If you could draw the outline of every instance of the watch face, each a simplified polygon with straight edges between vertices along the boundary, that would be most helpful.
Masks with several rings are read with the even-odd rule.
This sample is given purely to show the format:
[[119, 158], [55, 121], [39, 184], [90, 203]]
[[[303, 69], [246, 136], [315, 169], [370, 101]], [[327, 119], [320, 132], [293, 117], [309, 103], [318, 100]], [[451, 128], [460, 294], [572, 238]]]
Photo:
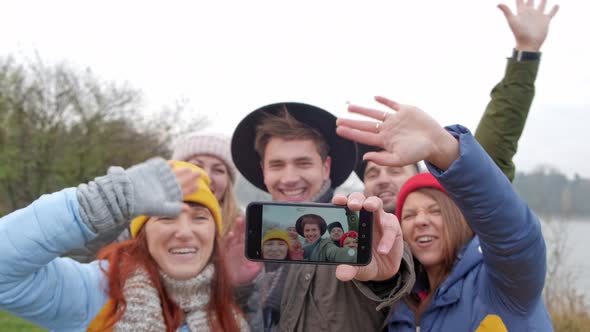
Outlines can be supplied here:
[[525, 61], [530, 61], [539, 60], [541, 55], [541, 52], [534, 52], [522, 51], [514, 49], [512, 58], [518, 62]]

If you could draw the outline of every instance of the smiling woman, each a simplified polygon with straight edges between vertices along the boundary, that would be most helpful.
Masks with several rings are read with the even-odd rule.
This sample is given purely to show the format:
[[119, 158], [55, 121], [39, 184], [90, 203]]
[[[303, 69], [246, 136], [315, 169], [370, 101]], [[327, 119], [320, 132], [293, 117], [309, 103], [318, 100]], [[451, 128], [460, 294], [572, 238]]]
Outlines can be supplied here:
[[[0, 236], [4, 254], [0, 261], [1, 271], [17, 269], [18, 273], [0, 273], [0, 307], [51, 330], [126, 331], [248, 331], [247, 326], [233, 300], [229, 281], [220, 247], [222, 228], [220, 207], [209, 187], [209, 177], [203, 170], [189, 163], [156, 159], [133, 167], [128, 170], [110, 169], [109, 174], [92, 182], [42, 197], [27, 208], [4, 217], [0, 222]], [[131, 240], [109, 245], [99, 252], [99, 261], [83, 264], [67, 259], [57, 257], [60, 253], [81, 245], [117, 224], [128, 222], [130, 215], [142, 213], [130, 222]], [[34, 264], [23, 265], [23, 262], [35, 260]], [[23, 230], [33, 230], [25, 234]]]
[[183, 280], [196, 275], [204, 268], [212, 254], [215, 238], [215, 220], [210, 210], [205, 206], [198, 204], [183, 204], [183, 210], [177, 218], [155, 217], [148, 218], [145, 228], [145, 235], [149, 252], [162, 271], [173, 278]]
[[[429, 172], [415, 175], [404, 183], [397, 196], [396, 215], [401, 224], [403, 237], [409, 246], [414, 257], [416, 276], [411, 292], [395, 303], [388, 322], [388, 331], [414, 331], [421, 329], [436, 331], [551, 331], [551, 322], [541, 297], [546, 273], [546, 249], [539, 221], [533, 212], [517, 194], [506, 176], [496, 165], [467, 129], [459, 125], [442, 128], [433, 118], [414, 106], [400, 104], [379, 96], [377, 100], [392, 108], [396, 113], [385, 120], [377, 133], [362, 120], [338, 119], [338, 132], [345, 137], [369, 144], [379, 140], [384, 147], [384, 151], [367, 153], [365, 158], [385, 166], [409, 165], [423, 159]], [[374, 119], [382, 119], [382, 112], [352, 105], [349, 109]]]
[[172, 155], [172, 159], [186, 161], [195, 165], [206, 171], [210, 178], [210, 188], [216, 199], [219, 201], [223, 218], [223, 236], [231, 231], [236, 220], [241, 214], [234, 192], [234, 186], [236, 182], [236, 168], [231, 157], [230, 146], [230, 138], [224, 135], [212, 133], [208, 134], [196, 132], [181, 138], [176, 144]]

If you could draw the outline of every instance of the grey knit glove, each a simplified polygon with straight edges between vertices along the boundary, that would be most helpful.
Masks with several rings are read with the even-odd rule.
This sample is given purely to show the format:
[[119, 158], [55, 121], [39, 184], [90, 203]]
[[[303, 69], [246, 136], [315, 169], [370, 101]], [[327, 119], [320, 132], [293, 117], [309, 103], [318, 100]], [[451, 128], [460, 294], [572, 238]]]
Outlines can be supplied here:
[[97, 234], [127, 222], [139, 215], [162, 216], [177, 216], [181, 210], [182, 192], [170, 167], [163, 158], [155, 158], [125, 170], [120, 167], [110, 167], [106, 176], [99, 177], [87, 184], [79, 184], [77, 195], [80, 206], [80, 213], [84, 222], [91, 230]]
[[141, 215], [156, 216], [167, 216], [174, 217], [180, 214], [181, 210], [182, 193], [181, 189], [171, 168], [163, 158], [154, 158], [140, 164], [133, 166], [126, 171], [132, 184], [135, 200], [135, 206], [131, 214], [131, 218]]

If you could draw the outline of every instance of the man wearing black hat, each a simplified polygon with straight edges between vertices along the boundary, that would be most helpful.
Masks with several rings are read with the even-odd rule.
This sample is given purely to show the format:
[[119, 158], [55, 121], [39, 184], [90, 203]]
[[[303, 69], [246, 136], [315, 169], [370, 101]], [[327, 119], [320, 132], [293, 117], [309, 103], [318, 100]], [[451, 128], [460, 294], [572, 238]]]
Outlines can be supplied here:
[[305, 214], [298, 218], [296, 222], [296, 227], [298, 234], [305, 238], [306, 242], [306, 246], [304, 248], [304, 260], [308, 260], [318, 262], [346, 262], [351, 263], [357, 260], [357, 255], [351, 255], [347, 249], [342, 248], [338, 242], [337, 246], [331, 239], [323, 239], [322, 237], [326, 230], [327, 229], [325, 220], [320, 216], [316, 214]]
[[330, 223], [327, 228], [330, 236], [330, 238], [334, 243], [335, 245], [340, 246], [340, 239], [344, 233], [342, 224], [340, 222], [336, 221], [331, 223]]
[[[356, 160], [356, 144], [336, 135], [336, 118], [330, 113], [317, 107], [300, 103], [280, 103], [262, 107], [246, 116], [237, 127], [232, 138], [232, 157], [238, 169], [246, 179], [259, 188], [268, 191], [274, 200], [297, 202], [330, 202], [335, 188], [344, 182], [353, 170]], [[386, 317], [385, 312], [376, 310], [383, 297], [389, 296], [393, 286], [388, 286], [385, 291], [377, 292], [376, 284], [368, 282], [341, 282], [335, 276], [337, 268], [333, 266], [317, 265], [281, 265], [281, 270], [274, 279], [266, 281], [277, 287], [261, 286], [262, 290], [272, 288], [270, 297], [279, 294], [281, 300], [278, 315], [266, 320], [265, 328], [277, 328], [282, 331], [348, 330], [362, 330], [375, 331], [380, 330]], [[356, 269], [356, 277], [365, 280], [386, 280], [397, 274], [403, 250], [400, 234], [395, 229], [397, 223], [391, 214], [386, 214], [380, 207], [381, 202], [376, 198], [368, 198], [366, 202], [379, 202], [375, 209], [374, 242], [390, 241], [388, 250], [382, 251], [373, 251], [373, 258], [369, 267]], [[400, 273], [407, 279], [412, 277], [406, 275], [411, 269], [411, 259], [406, 252]], [[351, 195], [357, 202], [349, 200], [348, 204], [367, 204], [358, 201], [360, 197]], [[267, 303], [263, 303], [261, 312], [268, 312]], [[412, 282], [405, 282], [410, 287]]]

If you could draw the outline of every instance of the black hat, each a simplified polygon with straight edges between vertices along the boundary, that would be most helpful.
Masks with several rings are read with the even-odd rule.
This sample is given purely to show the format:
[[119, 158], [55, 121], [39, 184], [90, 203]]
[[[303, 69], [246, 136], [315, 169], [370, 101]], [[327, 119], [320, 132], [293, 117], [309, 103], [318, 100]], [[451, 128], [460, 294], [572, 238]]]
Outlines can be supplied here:
[[337, 227], [343, 230], [343, 227], [341, 223], [337, 221], [330, 223], [327, 227], [327, 228], [330, 233], [332, 229], [336, 227]]
[[358, 160], [354, 171], [360, 180], [364, 182], [364, 173], [366, 169], [368, 161], [363, 160], [364, 153], [365, 154], [369, 152], [374, 152], [381, 151], [384, 149], [383, 148], [375, 146], [365, 145], [366, 144], [357, 143], [358, 153]]
[[296, 229], [297, 233], [303, 237], [304, 237], [304, 232], [302, 223], [303, 219], [311, 217], [320, 219], [321, 222], [320, 227], [320, 236], [324, 235], [326, 231], [327, 227], [325, 220], [320, 216], [316, 214], [305, 214], [298, 218], [295, 224]]
[[354, 142], [340, 137], [336, 133], [336, 117], [327, 111], [309, 104], [290, 102], [284, 102], [264, 106], [248, 114], [238, 125], [233, 133], [231, 145], [232, 158], [237, 168], [249, 182], [261, 189], [267, 191], [263, 177], [260, 157], [254, 148], [254, 144], [257, 125], [265, 113], [275, 114], [283, 108], [287, 110], [289, 114], [302, 123], [320, 132], [329, 146], [329, 155], [331, 159], [331, 166], [330, 175], [332, 187], [337, 187], [345, 181], [354, 169], [357, 157], [357, 148]]

